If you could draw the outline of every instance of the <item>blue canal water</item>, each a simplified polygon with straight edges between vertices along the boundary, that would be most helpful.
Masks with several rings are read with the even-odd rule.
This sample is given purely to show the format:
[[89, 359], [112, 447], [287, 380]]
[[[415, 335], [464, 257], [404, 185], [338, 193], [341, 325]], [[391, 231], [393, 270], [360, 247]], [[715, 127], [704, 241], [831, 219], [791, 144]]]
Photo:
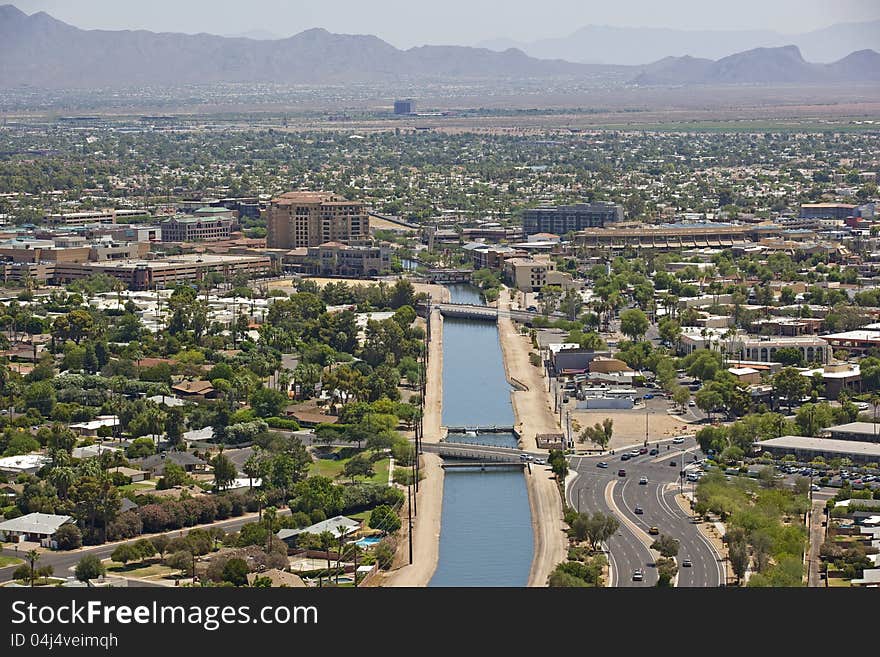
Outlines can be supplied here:
[[[445, 475], [438, 565], [429, 586], [526, 586], [533, 555], [533, 537], [527, 491], [523, 474], [518, 470], [448, 470]], [[514, 418], [510, 397], [511, 389], [504, 370], [497, 329], [495, 323], [449, 318], [443, 322], [443, 424], [447, 426], [513, 426]], [[449, 436], [448, 440], [505, 446], [517, 446], [513, 434], [488, 434]], [[481, 296], [476, 287], [453, 284], [450, 288], [452, 302], [483, 304]]]
[[454, 586], [526, 586], [533, 556], [533, 539], [528, 498], [523, 474], [517, 470], [497, 470], [477, 471], [447, 470], [445, 476], [438, 565], [430, 583], [431, 587]]

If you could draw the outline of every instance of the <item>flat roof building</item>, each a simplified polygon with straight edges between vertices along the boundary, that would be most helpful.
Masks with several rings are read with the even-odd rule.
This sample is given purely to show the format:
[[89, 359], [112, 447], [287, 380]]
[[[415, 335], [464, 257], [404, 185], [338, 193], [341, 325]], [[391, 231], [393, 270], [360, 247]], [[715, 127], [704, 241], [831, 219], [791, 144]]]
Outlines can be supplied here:
[[841, 349], [855, 355], [864, 355], [871, 349], [880, 347], [880, 330], [861, 329], [825, 335], [821, 336], [835, 349]]
[[837, 203], [814, 203], [810, 204], [802, 204], [800, 210], [800, 218], [815, 218], [844, 219], [855, 216], [856, 210], [858, 206], [849, 204]]
[[803, 461], [810, 461], [819, 456], [826, 460], [848, 458], [855, 463], [880, 463], [880, 443], [797, 436], [784, 436], [755, 443], [755, 447], [767, 452], [775, 456], [782, 456], [790, 454]]
[[40, 513], [32, 513], [0, 523], [0, 533], [5, 539], [15, 543], [21, 540], [39, 542], [46, 547], [53, 547], [51, 539], [61, 526], [74, 521], [71, 516]]
[[857, 422], [859, 421], [828, 427], [825, 429], [833, 440], [860, 441], [876, 443], [880, 443], [880, 424], [875, 424], [871, 422]]
[[187, 242], [221, 240], [230, 238], [232, 220], [223, 216], [198, 216], [194, 217], [176, 217], [161, 223], [161, 242]]
[[369, 217], [365, 205], [359, 201], [351, 201], [331, 193], [296, 191], [286, 193], [272, 200], [266, 212], [267, 232], [267, 247], [289, 249], [304, 247], [315, 247], [328, 242], [338, 242], [349, 243], [369, 240]]
[[551, 233], [555, 235], [562, 235], [569, 232], [604, 226], [623, 219], [623, 207], [612, 203], [600, 202], [555, 206], [543, 206], [536, 208], [528, 209], [523, 212], [523, 232], [527, 235], [539, 233]]

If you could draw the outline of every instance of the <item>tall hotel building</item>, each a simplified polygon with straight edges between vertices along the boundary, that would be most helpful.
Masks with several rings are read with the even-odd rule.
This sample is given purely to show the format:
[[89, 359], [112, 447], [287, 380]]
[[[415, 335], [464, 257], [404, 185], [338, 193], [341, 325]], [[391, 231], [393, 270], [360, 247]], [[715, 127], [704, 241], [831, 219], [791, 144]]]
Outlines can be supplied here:
[[315, 247], [328, 242], [356, 243], [369, 239], [369, 219], [364, 203], [357, 201], [352, 201], [331, 193], [298, 191], [285, 193], [274, 199], [266, 211], [267, 227], [267, 248], [288, 248]]

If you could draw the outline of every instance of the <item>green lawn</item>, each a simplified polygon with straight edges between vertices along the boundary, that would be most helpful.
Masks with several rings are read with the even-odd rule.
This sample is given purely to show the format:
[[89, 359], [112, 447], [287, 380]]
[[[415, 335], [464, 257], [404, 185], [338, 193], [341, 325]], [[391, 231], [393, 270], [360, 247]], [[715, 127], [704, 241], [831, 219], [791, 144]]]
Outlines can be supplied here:
[[123, 495], [127, 492], [143, 492], [149, 490], [154, 490], [156, 486], [156, 482], [150, 481], [143, 482], [138, 482], [118, 487], [118, 489]]
[[[346, 463], [349, 458], [336, 460], [330, 459], [320, 459], [313, 462], [309, 471], [311, 475], [317, 475], [324, 476], [334, 479], [346, 480], [347, 479], [342, 473]], [[380, 484], [387, 484], [390, 459], [387, 457], [373, 463], [374, 476], [367, 481]], [[357, 481], [364, 481], [361, 477]]]
[[0, 568], [5, 567], [22, 564], [23, 560], [18, 558], [5, 556], [0, 555]]
[[155, 560], [150, 560], [143, 562], [130, 562], [127, 564], [111, 561], [106, 562], [108, 574], [114, 574], [140, 578], [157, 577], [166, 577], [179, 571], [162, 564]]
[[828, 578], [828, 587], [843, 587], [847, 588], [851, 587], [851, 583], [849, 579], [836, 577], [834, 578]]

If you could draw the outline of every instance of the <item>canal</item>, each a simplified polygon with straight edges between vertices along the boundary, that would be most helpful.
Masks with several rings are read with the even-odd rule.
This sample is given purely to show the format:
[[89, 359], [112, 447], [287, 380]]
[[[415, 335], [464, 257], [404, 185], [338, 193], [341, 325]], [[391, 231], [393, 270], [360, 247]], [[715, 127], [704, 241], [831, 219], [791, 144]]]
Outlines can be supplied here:
[[[439, 556], [439, 562], [429, 586], [526, 586], [533, 556], [533, 535], [527, 491], [523, 474], [518, 470], [456, 470], [445, 472]], [[513, 426], [515, 422], [496, 325], [490, 322], [447, 318], [443, 325], [443, 424], [447, 426]], [[476, 434], [465, 433], [448, 436], [449, 441], [516, 446], [516, 436], [498, 433]], [[483, 304], [479, 290], [468, 285], [450, 285], [451, 302]]]

